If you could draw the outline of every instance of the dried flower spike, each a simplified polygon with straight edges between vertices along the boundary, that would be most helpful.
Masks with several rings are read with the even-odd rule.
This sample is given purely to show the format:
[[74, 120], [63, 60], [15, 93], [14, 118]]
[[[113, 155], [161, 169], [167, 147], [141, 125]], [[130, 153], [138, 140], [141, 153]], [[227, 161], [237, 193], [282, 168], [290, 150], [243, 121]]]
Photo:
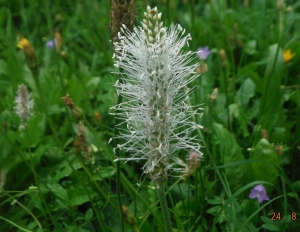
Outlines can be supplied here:
[[133, 226], [136, 224], [136, 217], [130, 212], [126, 206], [122, 205], [122, 209], [125, 221], [128, 225]]
[[88, 161], [90, 161], [91, 157], [91, 148], [89, 148], [87, 141], [85, 130], [83, 123], [80, 121], [79, 120], [78, 127], [78, 133], [81, 150], [84, 152], [85, 155], [84, 158]]
[[28, 93], [28, 91], [25, 85], [24, 84], [20, 84], [22, 85], [19, 85], [16, 98], [14, 102], [16, 103], [16, 106], [14, 108], [14, 112], [20, 117], [21, 121], [20, 127], [21, 129], [26, 127], [27, 125], [28, 119], [33, 116], [32, 109], [34, 105], [34, 101], [31, 98], [31, 93]]
[[115, 43], [116, 66], [120, 68], [121, 80], [116, 82], [117, 93], [122, 95], [126, 101], [112, 108], [116, 110], [117, 117], [126, 122], [127, 126], [126, 130], [119, 125], [121, 135], [116, 138], [121, 138], [126, 142], [117, 145], [119, 149], [123, 149], [129, 153], [130, 157], [123, 158], [119, 157], [115, 160], [136, 161], [142, 160], [146, 162], [143, 168], [145, 173], [153, 180], [166, 179], [171, 171], [179, 169], [173, 166], [180, 165], [175, 153], [180, 150], [188, 151], [193, 150], [201, 155], [199, 142], [191, 134], [197, 128], [203, 127], [191, 121], [191, 117], [199, 113], [187, 104], [190, 89], [186, 86], [197, 78], [194, 70], [199, 64], [188, 65], [197, 56], [190, 51], [185, 53], [181, 51], [191, 38], [189, 34], [184, 36], [185, 31], [179, 25], [173, 26], [169, 29], [165, 28], [161, 19], [162, 14], [158, 12], [156, 7], [152, 9], [148, 6], [142, 23], [142, 27], [136, 28], [131, 33], [124, 25], [119, 36], [120, 42]]
[[111, 9], [110, 16], [111, 21], [110, 24], [111, 39], [113, 44], [116, 42], [119, 42], [118, 34], [123, 24], [131, 31], [132, 31], [134, 24], [134, 19], [136, 15], [136, 1], [134, 0], [126, 0], [128, 1], [120, 0], [110, 0]]

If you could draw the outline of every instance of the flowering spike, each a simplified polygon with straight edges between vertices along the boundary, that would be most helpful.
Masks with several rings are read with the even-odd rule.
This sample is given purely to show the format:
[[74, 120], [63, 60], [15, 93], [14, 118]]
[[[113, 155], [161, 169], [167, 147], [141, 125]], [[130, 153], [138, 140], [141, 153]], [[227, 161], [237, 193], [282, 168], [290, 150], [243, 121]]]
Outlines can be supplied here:
[[[129, 161], [145, 160], [144, 171], [154, 181], [160, 178], [165, 179], [172, 170], [184, 172], [186, 170], [176, 156], [177, 151], [182, 150], [188, 151], [192, 150], [197, 153], [199, 158], [201, 157], [200, 146], [196, 138], [191, 136], [192, 132], [197, 128], [197, 124], [191, 121], [192, 116], [196, 114], [192, 106], [188, 106], [186, 97], [191, 91], [184, 91], [185, 87], [197, 78], [194, 71], [198, 64], [188, 65], [191, 61], [195, 59], [195, 53], [186, 53], [182, 52], [182, 48], [187, 45], [190, 37], [182, 35], [182, 29], [179, 25], [166, 29], [161, 21], [161, 13], [158, 13], [157, 8], [151, 9], [148, 5], [147, 10], [144, 14], [145, 18], [141, 27], [134, 28], [133, 33], [125, 29], [124, 36], [121, 41], [114, 44], [116, 53], [116, 62], [120, 69], [121, 81], [115, 85], [119, 94], [128, 100], [115, 107], [116, 115], [128, 125], [128, 130], [121, 130], [122, 134], [116, 138], [122, 138], [125, 143], [116, 145], [118, 149], [123, 149], [131, 154], [131, 157], [124, 158], [118, 157], [116, 161], [122, 160]], [[176, 168], [179, 164], [180, 168]]]
[[32, 109], [34, 105], [34, 101], [31, 98], [31, 93], [28, 93], [28, 91], [25, 85], [24, 84], [20, 84], [18, 88], [17, 95], [15, 101], [16, 105], [14, 108], [15, 113], [19, 116], [21, 120], [20, 129], [25, 128], [27, 125], [28, 120], [32, 115], [33, 117]]

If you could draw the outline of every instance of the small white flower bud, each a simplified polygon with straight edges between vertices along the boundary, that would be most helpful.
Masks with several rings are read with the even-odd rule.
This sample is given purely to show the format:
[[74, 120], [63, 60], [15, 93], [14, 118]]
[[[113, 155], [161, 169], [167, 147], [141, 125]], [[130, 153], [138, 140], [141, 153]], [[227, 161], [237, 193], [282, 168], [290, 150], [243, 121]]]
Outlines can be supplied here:
[[151, 44], [154, 40], [155, 39], [151, 36], [149, 36], [149, 42], [151, 42]]
[[142, 24], [143, 29], [146, 31], [148, 30], [148, 28], [146, 24]]
[[165, 34], [166, 33], [166, 29], [165, 28], [161, 28], [160, 31], [160, 33]]

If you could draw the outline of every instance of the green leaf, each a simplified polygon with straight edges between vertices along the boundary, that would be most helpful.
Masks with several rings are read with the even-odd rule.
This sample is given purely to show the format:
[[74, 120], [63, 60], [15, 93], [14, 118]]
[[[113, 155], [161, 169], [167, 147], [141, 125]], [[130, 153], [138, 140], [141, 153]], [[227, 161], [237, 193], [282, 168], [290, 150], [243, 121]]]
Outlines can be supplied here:
[[27, 226], [27, 229], [31, 230], [37, 227], [37, 222], [35, 221], [30, 222]]
[[249, 55], [253, 55], [257, 53], [258, 51], [256, 49], [257, 45], [257, 41], [255, 40], [252, 40], [248, 41], [245, 48], [245, 52]]
[[[67, 189], [67, 190], [69, 198], [69, 206], [72, 207], [76, 205], [80, 205], [86, 202], [88, 202], [90, 201], [89, 196], [90, 196], [92, 200], [97, 194], [91, 190], [85, 189], [82, 187], [73, 187], [69, 189]], [[86, 192], [87, 190], [88, 192], [88, 193]]]
[[[242, 154], [242, 150], [237, 143], [234, 137], [228, 130], [224, 128], [221, 124], [213, 123], [212, 130], [214, 148], [215, 152], [214, 153], [214, 159], [218, 161], [217, 165], [220, 164], [228, 164], [233, 162], [245, 160]], [[225, 173], [230, 185], [233, 189], [235, 191], [241, 187], [243, 182], [244, 168], [242, 164], [233, 168], [226, 168]]]
[[[18, 139], [24, 148], [32, 147], [36, 147], [38, 144], [41, 138], [45, 133], [46, 122], [46, 118], [44, 114], [36, 114], [35, 116], [29, 119], [27, 128], [25, 129], [19, 129], [18, 135], [19, 133]], [[27, 135], [26, 131], [28, 131], [28, 135]]]
[[[259, 116], [259, 124], [261, 128], [267, 130], [269, 133], [276, 121], [279, 115], [279, 111], [281, 110], [282, 95], [281, 97], [280, 87], [282, 79], [284, 75], [284, 71], [285, 65], [282, 54], [283, 54], [282, 48], [277, 47], [280, 45], [276, 44], [271, 46], [270, 45], [267, 66], [264, 81], [264, 89], [261, 102]], [[260, 139], [260, 131], [258, 130], [255, 136], [255, 143]]]
[[56, 183], [52, 184], [49, 184], [46, 186], [50, 188], [52, 193], [60, 199], [67, 203], [69, 200], [67, 190], [63, 188], [60, 184]]
[[[66, 161], [68, 160], [63, 160], [58, 164], [52, 167], [53, 172], [50, 174], [48, 178], [51, 179], [51, 183], [57, 183], [61, 178], [69, 176], [73, 171], [68, 162]], [[82, 167], [76, 156], [73, 155], [69, 157], [69, 159], [74, 169], [75, 170], [76, 170]]]
[[97, 166], [98, 170], [95, 174], [93, 171], [92, 175], [94, 180], [102, 181], [105, 178], [113, 176], [116, 172], [116, 169], [115, 168], [111, 166], [105, 167]]
[[[253, 199], [249, 200], [250, 199], [244, 199], [242, 203], [242, 209], [245, 214], [245, 215], [247, 218], [252, 215], [253, 212], [259, 208], [259, 205], [257, 203], [257, 199]], [[258, 220], [259, 214], [257, 214], [250, 220], [255, 224], [256, 224]]]
[[250, 153], [250, 158], [263, 160], [266, 162], [261, 162], [253, 163], [249, 164], [251, 165], [252, 172], [249, 173], [251, 173], [251, 177], [253, 181], [266, 181], [275, 184], [279, 174], [280, 159], [274, 149], [271, 145], [267, 140], [263, 138], [257, 144], [254, 150]]
[[89, 221], [93, 216], [93, 211], [90, 207], [90, 209], [88, 209], [85, 215], [86, 222], [87, 221]]
[[189, 199], [184, 199], [186, 200], [180, 201], [175, 205], [174, 211], [179, 215], [184, 216], [194, 216], [196, 211], [198, 207], [193, 200]]
[[281, 230], [277, 225], [273, 224], [264, 224], [263, 223], [262, 228], [264, 228], [270, 231], [281, 231]]
[[253, 82], [251, 78], [247, 78], [242, 84], [236, 94], [235, 99], [237, 103], [243, 105], [241, 106], [246, 106], [249, 102], [250, 99], [254, 96], [256, 87], [255, 83]]
[[229, 106], [230, 114], [233, 114], [234, 117], [237, 118], [238, 121], [243, 131], [244, 137], [246, 137], [250, 135], [250, 134], [247, 127], [247, 119], [243, 110], [238, 104], [234, 103]]
[[291, 197], [298, 199], [296, 198], [298, 198], [298, 194], [294, 192], [290, 192], [286, 194]]

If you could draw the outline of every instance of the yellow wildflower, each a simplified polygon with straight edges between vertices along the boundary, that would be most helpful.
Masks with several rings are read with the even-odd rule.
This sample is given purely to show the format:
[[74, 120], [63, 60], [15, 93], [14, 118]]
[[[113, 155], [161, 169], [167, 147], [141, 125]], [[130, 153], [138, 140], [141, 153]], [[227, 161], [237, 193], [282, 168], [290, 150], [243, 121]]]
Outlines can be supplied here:
[[23, 50], [25, 48], [31, 47], [32, 46], [29, 41], [25, 38], [23, 38], [18, 42], [17, 46], [19, 46], [17, 47]]
[[96, 113], [95, 111], [94, 116], [97, 120], [100, 119], [100, 115], [97, 111]]
[[30, 68], [33, 73], [37, 73], [38, 64], [37, 61], [34, 48], [33, 47], [29, 41], [25, 38], [23, 38], [18, 42], [17, 47], [21, 49], [25, 51], [24, 52], [26, 59], [28, 67]]
[[292, 54], [290, 49], [286, 50], [284, 50], [283, 55], [284, 60], [287, 64], [295, 55], [295, 53]]

